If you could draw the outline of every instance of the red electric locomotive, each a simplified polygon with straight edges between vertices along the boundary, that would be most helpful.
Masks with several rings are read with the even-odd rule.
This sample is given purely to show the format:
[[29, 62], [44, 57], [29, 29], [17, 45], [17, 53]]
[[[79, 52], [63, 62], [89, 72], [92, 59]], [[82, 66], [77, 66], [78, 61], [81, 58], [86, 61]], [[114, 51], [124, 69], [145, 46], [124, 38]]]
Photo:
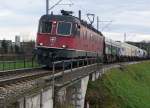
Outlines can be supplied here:
[[52, 62], [54, 61], [70, 59], [75, 58], [75, 59], [82, 58], [98, 57], [102, 59], [103, 57], [104, 37], [101, 32], [98, 31], [90, 25], [85, 22], [80, 19], [82, 18], [73, 17], [75, 16], [70, 15], [70, 13], [66, 11], [62, 11], [62, 15], [56, 15], [50, 14], [52, 15], [46, 15], [42, 16], [39, 22], [39, 27], [37, 35], [36, 46], [37, 54], [39, 63], [44, 65], [48, 65]]

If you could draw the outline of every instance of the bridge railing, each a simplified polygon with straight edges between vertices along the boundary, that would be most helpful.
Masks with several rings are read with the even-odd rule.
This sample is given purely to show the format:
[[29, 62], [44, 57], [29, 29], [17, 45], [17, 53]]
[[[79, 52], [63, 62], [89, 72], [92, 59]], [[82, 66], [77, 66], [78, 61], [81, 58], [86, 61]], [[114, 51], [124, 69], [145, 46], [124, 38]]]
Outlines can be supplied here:
[[[71, 78], [73, 79], [77, 77], [80, 77], [80, 75], [84, 75], [89, 74], [86, 72], [97, 71], [100, 66], [98, 65], [100, 64], [98, 60], [96, 59], [98, 58], [86, 58], [84, 59], [77, 59], [65, 60], [61, 61], [53, 62], [53, 77], [52, 81], [54, 86], [55, 84], [55, 78], [54, 76], [56, 73], [57, 72], [56, 69], [57, 68], [61, 69], [62, 73], [61, 77], [63, 77], [59, 79], [62, 79], [58, 82], [62, 83], [63, 86], [67, 79], [69, 80], [69, 77], [71, 80]], [[77, 73], [77, 69], [79, 69], [78, 71]]]

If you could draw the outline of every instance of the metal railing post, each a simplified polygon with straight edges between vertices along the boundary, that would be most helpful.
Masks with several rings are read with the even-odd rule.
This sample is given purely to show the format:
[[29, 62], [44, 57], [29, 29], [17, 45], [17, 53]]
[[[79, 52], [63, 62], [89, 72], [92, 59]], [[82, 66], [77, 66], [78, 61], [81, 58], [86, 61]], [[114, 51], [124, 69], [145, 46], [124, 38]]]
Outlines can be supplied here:
[[89, 65], [88, 58], [86, 58], [87, 60], [87, 65]]
[[24, 68], [26, 68], [26, 59], [24, 54]]
[[71, 59], [71, 73], [73, 69], [72, 70], [73, 66], [73, 59]]
[[91, 65], [91, 58], [89, 58], [89, 65]]
[[[55, 62], [53, 62], [53, 71], [52, 84], [52, 92], [53, 90], [52, 95], [53, 101], [55, 98], [54, 97], [55, 93], [54, 88], [55, 90]], [[54, 106], [55, 108], [55, 103]]]
[[7, 70], [10, 70], [11, 66], [11, 61], [7, 61], [8, 66], [6, 67], [8, 67]]
[[15, 56], [14, 65], [14, 71], [16, 68], [16, 58]]
[[4, 56], [2, 54], [3, 61], [2, 63], [3, 69], [4, 72], [5, 61], [4, 63]]
[[84, 60], [83, 58], [82, 62], [82, 66], [84, 66], [85, 65]]
[[78, 60], [77, 63], [77, 69], [79, 66], [80, 60]]
[[32, 69], [34, 66], [34, 58], [32, 56]]
[[64, 78], [65, 66], [65, 61], [63, 61], [63, 76], [62, 74], [63, 78], [63, 85], [64, 83]]
[[5, 70], [4, 66], [5, 68], [5, 62], [3, 60], [3, 71]]
[[[82, 64], [83, 68], [82, 66], [83, 70], [86, 69], [85, 67], [84, 69], [85, 63], [85, 59], [82, 60]], [[85, 71], [83, 71], [83, 72], [84, 72]]]

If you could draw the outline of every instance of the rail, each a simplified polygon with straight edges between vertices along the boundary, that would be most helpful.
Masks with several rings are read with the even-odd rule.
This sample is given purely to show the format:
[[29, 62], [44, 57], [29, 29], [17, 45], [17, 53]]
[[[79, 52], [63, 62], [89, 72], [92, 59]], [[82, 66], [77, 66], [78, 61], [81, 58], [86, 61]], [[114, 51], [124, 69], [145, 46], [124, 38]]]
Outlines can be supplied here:
[[44, 67], [38, 67], [36, 68], [30, 68], [20, 69], [12, 70], [4, 71], [0, 71], [0, 79], [2, 77], [14, 75], [26, 73], [28, 73], [32, 71], [35, 71], [40, 70]]
[[53, 62], [52, 69], [48, 70], [43, 70], [42, 67], [38, 68], [19, 69], [18, 70], [8, 71], [1, 71], [0, 74], [0, 86], [7, 85], [7, 84], [11, 84], [15, 83], [14, 84], [19, 81], [29, 80], [32, 79], [36, 79], [42, 77], [51, 75], [53, 77], [51, 77], [53, 81], [53, 85], [55, 85], [55, 74], [61, 72], [62, 72], [61, 76], [65, 77], [65, 72], [66, 70], [70, 70], [72, 73], [74, 68], [78, 68], [80, 67], [84, 68], [84, 66], [92, 64], [97, 62], [96, 58], [88, 58], [84, 59], [76, 59], [68, 60]]

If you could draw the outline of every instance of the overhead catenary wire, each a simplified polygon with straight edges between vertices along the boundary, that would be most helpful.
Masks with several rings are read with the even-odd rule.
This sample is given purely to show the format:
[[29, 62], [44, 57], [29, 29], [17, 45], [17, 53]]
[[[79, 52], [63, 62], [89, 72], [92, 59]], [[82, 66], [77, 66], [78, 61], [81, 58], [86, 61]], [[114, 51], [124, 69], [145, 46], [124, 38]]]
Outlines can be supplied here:
[[51, 8], [48, 9], [51, 10], [56, 6], [60, 4], [58, 3], [60, 3], [64, 0], [59, 0], [58, 2], [54, 4]]
[[55, 3], [52, 7], [49, 6], [50, 4], [49, 5], [50, 1], [48, 0], [46, 0], [46, 14], [49, 14], [49, 11], [56, 7], [58, 5], [69, 5], [69, 6], [73, 5], [73, 4], [72, 0], [69, 0], [70, 3], [66, 4], [59, 4], [64, 0], [60, 0]]

